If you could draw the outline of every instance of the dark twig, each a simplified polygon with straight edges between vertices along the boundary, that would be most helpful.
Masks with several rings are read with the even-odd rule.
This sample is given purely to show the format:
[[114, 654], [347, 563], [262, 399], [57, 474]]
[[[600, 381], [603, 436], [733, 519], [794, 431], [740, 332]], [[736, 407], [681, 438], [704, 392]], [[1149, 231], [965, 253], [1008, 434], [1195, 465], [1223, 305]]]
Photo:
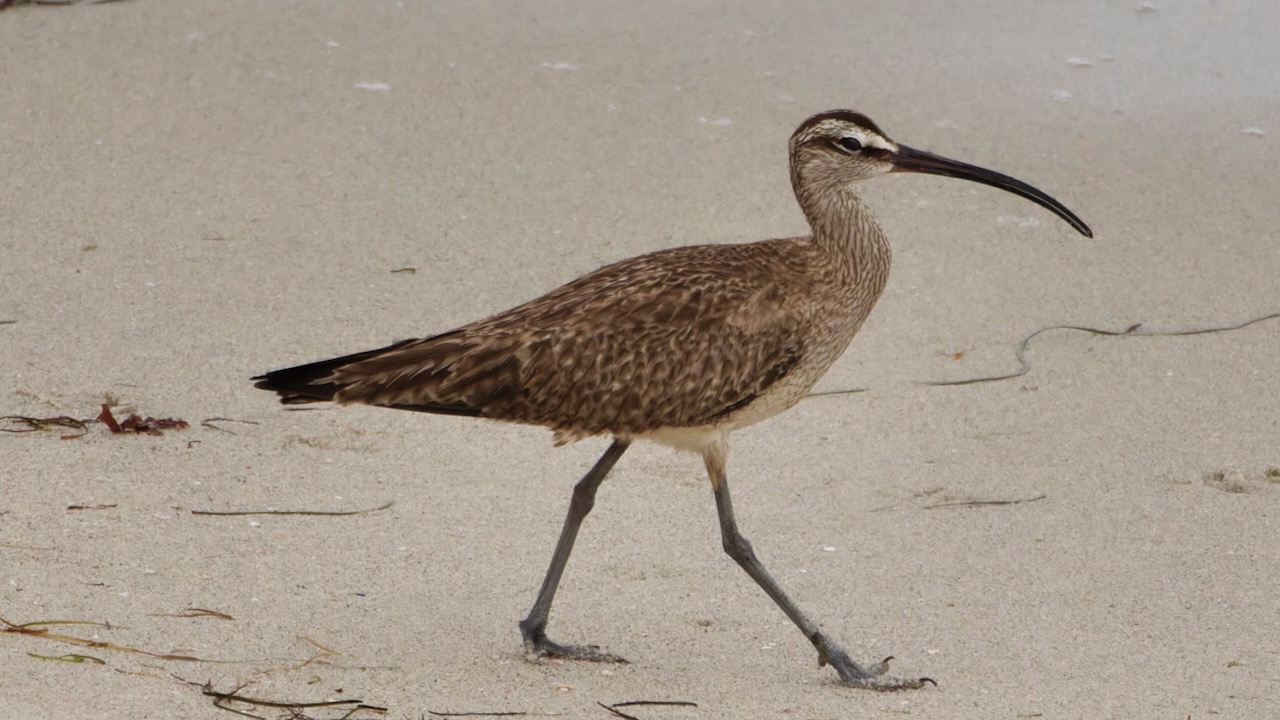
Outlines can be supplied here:
[[661, 701], [639, 700], [637, 701], [629, 701], [614, 703], [609, 707], [615, 708], [619, 707], [642, 706], [673, 706], [696, 707], [698, 706], [696, 702], [688, 701]]
[[222, 693], [214, 690], [207, 683], [201, 693], [206, 696], [213, 697], [223, 701], [234, 701], [264, 707], [291, 708], [307, 708], [330, 707], [349, 705], [355, 705], [360, 709], [365, 709], [385, 711], [385, 708], [367, 705], [360, 699], [351, 699], [328, 701], [305, 702], [287, 701], [274, 701], [244, 696], [238, 693], [244, 687], [242, 686], [229, 693]]
[[844, 389], [830, 390], [810, 393], [807, 397], [822, 397], [848, 395], [869, 392], [870, 388], [854, 388], [852, 389]]
[[353, 706], [343, 715], [344, 719], [361, 710], [366, 710], [378, 713], [386, 713], [388, 708], [366, 704], [361, 699], [349, 699], [329, 701], [305, 702], [274, 701], [240, 695], [240, 691], [244, 689], [245, 685], [241, 685], [226, 693], [215, 691], [208, 682], [202, 684], [190, 681], [175, 674], [170, 675], [186, 685], [199, 687], [204, 696], [213, 698], [213, 705], [220, 709], [246, 717], [266, 720], [260, 716], [231, 707], [228, 703], [236, 702], [259, 707], [288, 709], [295, 717], [307, 717], [300, 714], [303, 708], [316, 708]]
[[1025, 338], [1015, 347], [1015, 356], [1019, 364], [1019, 369], [1011, 373], [952, 381], [928, 381], [921, 384], [933, 386], [948, 386], [969, 385], [1013, 379], [1027, 374], [1032, 367], [1025, 356], [1032, 340], [1042, 334], [1058, 330], [1067, 330], [1107, 337], [1181, 337], [1228, 332], [1242, 329], [1252, 325], [1280, 317], [1280, 313], [1273, 313], [1232, 325], [1212, 327], [1181, 331], [1155, 332], [1139, 332], [1142, 323], [1135, 324], [1122, 331], [1115, 331], [1083, 326], [1067, 325], [1050, 326], [1036, 331]]
[[630, 715], [619, 710], [602, 702], [597, 702], [598, 705], [608, 711], [612, 714], [625, 720], [640, 720], [634, 716]]
[[[1010, 373], [951, 381], [919, 381], [921, 385], [940, 387], [971, 385], [1014, 379], [1025, 375], [1032, 369], [1026, 357], [1031, 341], [1040, 335], [1057, 330], [1067, 330], [1107, 337], [1180, 337], [1236, 331], [1258, 323], [1280, 318], [1280, 313], [1272, 313], [1236, 324], [1181, 331], [1157, 332], [1138, 332], [1143, 327], [1141, 323], [1134, 324], [1122, 331], [1116, 331], [1084, 326], [1068, 325], [1058, 325], [1042, 328], [1027, 336], [1015, 346], [1015, 357], [1018, 363], [1018, 369]], [[811, 393], [808, 397], [824, 397], [845, 395], [866, 392], [866, 388], [840, 389]]]
[[395, 502], [389, 501], [384, 504], [375, 508], [347, 511], [271, 510], [249, 511], [215, 511], [191, 510], [192, 515], [217, 516], [277, 515], [331, 516], [348, 516], [375, 512], [385, 510], [391, 507]]
[[608, 705], [602, 702], [597, 702], [598, 705], [607, 710], [614, 715], [625, 720], [638, 720], [640, 719], [619, 710], [617, 709], [621, 707], [656, 706], [697, 707], [696, 702], [686, 701], [663, 701], [637, 700], [614, 703]]
[[438, 717], [515, 717], [523, 715], [530, 715], [526, 712], [504, 712], [500, 711], [488, 712], [440, 712], [433, 710], [427, 710], [426, 714]]
[[123, 0], [0, 0], [0, 9], [3, 9], [20, 5], [27, 4], [50, 6], [68, 6], [78, 4], [103, 4], [111, 2], [118, 2]]

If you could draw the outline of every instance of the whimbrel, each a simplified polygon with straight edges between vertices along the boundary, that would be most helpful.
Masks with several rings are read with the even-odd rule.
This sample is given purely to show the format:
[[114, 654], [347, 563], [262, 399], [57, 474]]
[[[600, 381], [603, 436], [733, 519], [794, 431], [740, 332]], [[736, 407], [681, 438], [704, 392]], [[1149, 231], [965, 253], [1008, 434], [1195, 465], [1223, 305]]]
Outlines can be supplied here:
[[801, 400], [850, 343], [886, 286], [891, 254], [887, 238], [854, 189], [859, 181], [891, 172], [918, 172], [960, 178], [997, 187], [1038, 203], [1090, 238], [1090, 228], [1057, 200], [1017, 179], [896, 143], [863, 114], [841, 109], [809, 117], [792, 135], [789, 146], [792, 187], [812, 230], [812, 235], [744, 244], [688, 246], [654, 252], [603, 267], [527, 303], [445, 333], [256, 376], [256, 387], [277, 392], [284, 404], [329, 401], [366, 404], [420, 412], [478, 417], [547, 426], [559, 445], [602, 434], [612, 438], [611, 446], [575, 486], [561, 534], [533, 607], [519, 627], [530, 655], [609, 661], [621, 660], [592, 646], [562, 645], [546, 636], [550, 608], [581, 523], [594, 504], [596, 489], [634, 440], [645, 439], [701, 453], [715, 497], [724, 551], [752, 577], [817, 648], [820, 665], [831, 664], [846, 685], [884, 690], [920, 688], [930, 679], [886, 676], [886, 661], [870, 666], [857, 663], [790, 599], [761, 563], [736, 525], [726, 472], [729, 433], [783, 412]]

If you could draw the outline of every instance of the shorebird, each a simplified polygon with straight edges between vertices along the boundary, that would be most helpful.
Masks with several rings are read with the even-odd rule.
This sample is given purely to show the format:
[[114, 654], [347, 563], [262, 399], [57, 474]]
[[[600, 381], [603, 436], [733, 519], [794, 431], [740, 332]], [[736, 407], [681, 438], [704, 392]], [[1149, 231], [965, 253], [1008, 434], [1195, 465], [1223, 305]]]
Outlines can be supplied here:
[[789, 139], [791, 184], [813, 234], [745, 244], [686, 246], [654, 252], [611, 264], [517, 307], [441, 334], [398, 342], [382, 348], [275, 371], [254, 378], [256, 387], [278, 393], [283, 404], [334, 401], [440, 414], [488, 418], [550, 427], [557, 445], [601, 435], [613, 438], [607, 450], [576, 484], [556, 548], [531, 611], [519, 625], [528, 656], [621, 662], [595, 646], [562, 645], [545, 634], [552, 602], [582, 522], [592, 508], [597, 488], [634, 440], [644, 439], [700, 453], [712, 486], [724, 551], [754, 579], [818, 650], [819, 665], [831, 665], [846, 685], [881, 690], [916, 689], [933, 680], [887, 676], [887, 662], [860, 665], [790, 598], [760, 562], [735, 522], [726, 469], [729, 434], [786, 410], [799, 402], [849, 345], [884, 289], [890, 265], [890, 243], [854, 188], [862, 180], [893, 172], [916, 172], [960, 178], [1004, 189], [1049, 209], [1085, 236], [1093, 236], [1087, 225], [1054, 198], [1015, 178], [896, 143], [865, 115], [839, 109], [808, 117]]

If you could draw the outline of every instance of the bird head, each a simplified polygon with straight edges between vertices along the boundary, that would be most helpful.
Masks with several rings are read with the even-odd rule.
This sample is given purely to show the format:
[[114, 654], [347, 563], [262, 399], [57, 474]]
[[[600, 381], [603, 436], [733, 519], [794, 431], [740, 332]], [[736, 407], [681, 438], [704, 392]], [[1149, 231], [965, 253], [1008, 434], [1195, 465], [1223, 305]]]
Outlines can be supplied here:
[[1092, 237], [1091, 229], [1064, 205], [1042, 191], [1016, 179], [988, 169], [953, 160], [895, 142], [865, 115], [849, 110], [834, 110], [815, 115], [803, 122], [791, 137], [790, 146], [793, 185], [798, 193], [848, 191], [853, 184], [875, 176], [896, 172], [924, 173], [964, 179], [998, 188], [1035, 202], [1056, 214], [1085, 236]]

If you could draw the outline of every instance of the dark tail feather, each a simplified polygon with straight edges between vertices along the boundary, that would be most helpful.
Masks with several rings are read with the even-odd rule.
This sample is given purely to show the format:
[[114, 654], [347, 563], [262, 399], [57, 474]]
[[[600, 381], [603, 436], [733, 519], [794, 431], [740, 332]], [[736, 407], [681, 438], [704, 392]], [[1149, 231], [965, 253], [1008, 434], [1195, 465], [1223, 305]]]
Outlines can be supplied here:
[[280, 397], [281, 404], [296, 404], [331, 401], [342, 386], [332, 382], [317, 382], [330, 376], [336, 369], [400, 347], [415, 340], [404, 340], [383, 348], [320, 361], [313, 363], [272, 371], [253, 378], [256, 388], [276, 392]]

